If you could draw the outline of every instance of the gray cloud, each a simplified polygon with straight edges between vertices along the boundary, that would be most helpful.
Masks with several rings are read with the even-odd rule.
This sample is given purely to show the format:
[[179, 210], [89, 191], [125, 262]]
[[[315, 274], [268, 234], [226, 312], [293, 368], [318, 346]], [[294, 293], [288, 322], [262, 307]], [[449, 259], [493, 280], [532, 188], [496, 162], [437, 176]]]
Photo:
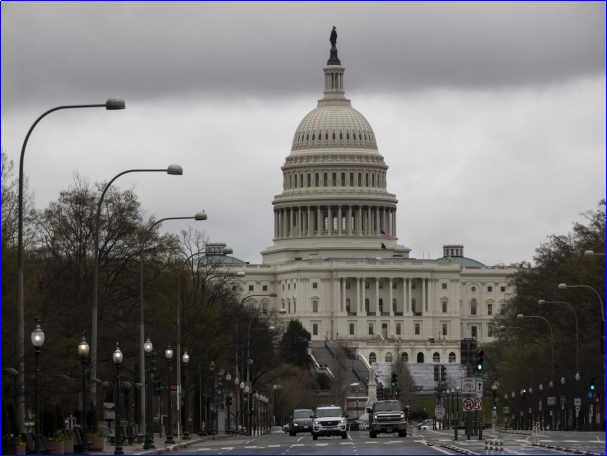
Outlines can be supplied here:
[[101, 99], [115, 93], [135, 101], [199, 94], [207, 96], [289, 96], [317, 91], [321, 65], [328, 59], [330, 26], [338, 25], [340, 54], [352, 86], [365, 91], [394, 92], [437, 87], [471, 88], [543, 84], [605, 73], [605, 3], [483, 2], [329, 3], [262, 3], [60, 2], [2, 3], [2, 111], [29, 104]]

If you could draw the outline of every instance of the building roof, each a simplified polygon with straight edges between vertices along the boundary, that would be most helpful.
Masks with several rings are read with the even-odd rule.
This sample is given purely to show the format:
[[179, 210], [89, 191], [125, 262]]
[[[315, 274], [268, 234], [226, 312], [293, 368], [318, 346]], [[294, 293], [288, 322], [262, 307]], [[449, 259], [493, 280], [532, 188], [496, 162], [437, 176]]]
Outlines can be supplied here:
[[198, 264], [201, 265], [213, 264], [214, 265], [243, 265], [248, 264], [240, 259], [228, 256], [212, 255], [210, 256], [204, 256], [198, 258]]
[[485, 265], [476, 260], [464, 257], [444, 257], [436, 260], [439, 264], [455, 263], [459, 264], [463, 267], [470, 268], [481, 268], [485, 267]]

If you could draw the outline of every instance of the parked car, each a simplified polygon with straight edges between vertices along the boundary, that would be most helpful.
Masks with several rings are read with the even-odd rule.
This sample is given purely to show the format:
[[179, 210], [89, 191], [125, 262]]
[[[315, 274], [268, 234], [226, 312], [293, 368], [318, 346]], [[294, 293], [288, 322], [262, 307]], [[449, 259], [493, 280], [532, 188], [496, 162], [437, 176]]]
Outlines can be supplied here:
[[360, 421], [359, 424], [359, 430], [362, 431], [368, 431], [369, 427], [369, 425], [363, 421]]
[[349, 431], [353, 432], [357, 432], [360, 431], [360, 424], [358, 420], [353, 419], [351, 420], [347, 420], [347, 424]]
[[419, 424], [418, 425], [418, 430], [426, 431], [434, 428], [433, 420], [425, 420]]
[[284, 428], [278, 427], [272, 427], [271, 430], [271, 435], [284, 435], [285, 433], [283, 429]]
[[236, 435], [246, 435], [247, 433], [247, 428], [242, 426], [238, 426], [238, 431], [237, 433], [236, 426], [237, 425], [232, 425], [229, 430], [229, 434]]

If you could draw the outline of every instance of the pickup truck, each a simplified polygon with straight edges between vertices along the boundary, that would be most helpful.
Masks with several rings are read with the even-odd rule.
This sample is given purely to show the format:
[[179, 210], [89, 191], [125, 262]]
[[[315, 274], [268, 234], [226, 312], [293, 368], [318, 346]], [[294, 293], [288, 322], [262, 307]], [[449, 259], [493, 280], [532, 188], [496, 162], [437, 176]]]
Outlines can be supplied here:
[[372, 408], [366, 409], [369, 416], [369, 434], [371, 439], [375, 439], [380, 434], [389, 434], [398, 433], [399, 437], [407, 438], [407, 427], [406, 416], [401, 404], [397, 401], [379, 401], [374, 404]]

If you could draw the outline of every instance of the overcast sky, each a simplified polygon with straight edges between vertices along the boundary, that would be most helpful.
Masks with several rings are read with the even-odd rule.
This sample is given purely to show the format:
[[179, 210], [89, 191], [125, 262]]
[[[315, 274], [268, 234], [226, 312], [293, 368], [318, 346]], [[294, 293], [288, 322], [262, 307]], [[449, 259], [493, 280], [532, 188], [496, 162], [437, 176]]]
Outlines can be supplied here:
[[[388, 187], [399, 199], [399, 242], [413, 249], [413, 257], [441, 256], [443, 243], [465, 243], [466, 255], [490, 265], [531, 259], [535, 249], [550, 233], [567, 233], [581, 212], [594, 208], [605, 195], [606, 143], [605, 2], [437, 3], [203, 3], [2, 2], [2, 147], [16, 163], [25, 134], [38, 115], [55, 105], [104, 102], [111, 95], [127, 99], [126, 112], [96, 110], [55, 113], [38, 126], [28, 146], [25, 169], [41, 209], [70, 185], [75, 170], [95, 181], [106, 181], [127, 168], [161, 168], [175, 162], [184, 166], [185, 176], [131, 175], [118, 181], [122, 189], [135, 185], [146, 213], [159, 218], [190, 215], [205, 208], [210, 219], [199, 226], [215, 241], [225, 241], [245, 261], [260, 262], [259, 252], [272, 244], [273, 227], [272, 198], [283, 190], [281, 170], [298, 124], [321, 97], [324, 83], [322, 69], [329, 56], [329, 32], [337, 25], [339, 54], [346, 71], [345, 84], [348, 97], [373, 125], [382, 155], [390, 167]], [[177, 232], [188, 224], [166, 223], [163, 229]]]

